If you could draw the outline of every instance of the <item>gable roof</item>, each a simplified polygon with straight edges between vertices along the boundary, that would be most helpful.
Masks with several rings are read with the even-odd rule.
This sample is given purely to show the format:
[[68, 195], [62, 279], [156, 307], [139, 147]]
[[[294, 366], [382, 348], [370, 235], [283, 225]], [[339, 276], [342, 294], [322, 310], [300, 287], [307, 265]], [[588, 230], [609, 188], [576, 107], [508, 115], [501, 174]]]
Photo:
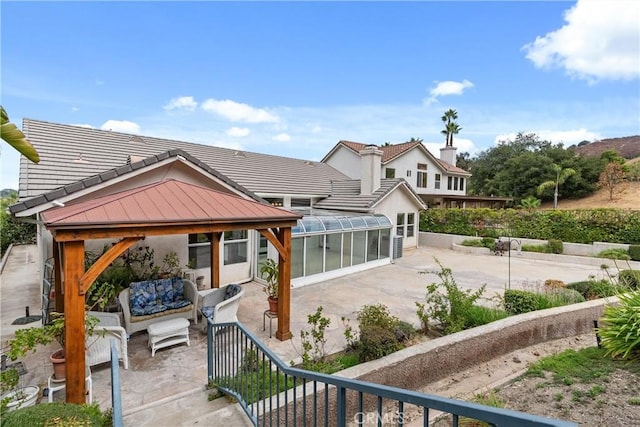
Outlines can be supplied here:
[[406, 182], [403, 178], [396, 178], [392, 179], [381, 179], [380, 187], [370, 195], [364, 195], [360, 193], [361, 187], [361, 180], [350, 180], [332, 181], [333, 190], [332, 195], [314, 204], [314, 208], [337, 210], [342, 210], [366, 212], [370, 211], [389, 194], [399, 187], [403, 187], [412, 195], [416, 202], [422, 209], [426, 209], [427, 207], [419, 196]]
[[131, 174], [149, 167], [153, 165], [173, 159], [176, 161], [183, 160], [197, 166], [223, 183], [257, 201], [266, 203], [266, 201], [228, 178], [182, 150], [172, 150], [103, 172], [73, 183], [22, 201], [13, 205], [9, 206], [10, 213], [14, 214], [58, 200], [63, 198], [100, 185]]
[[203, 224], [256, 222], [270, 220], [297, 220], [301, 215], [263, 203], [244, 199], [242, 197], [171, 179], [150, 184], [90, 200], [50, 209], [42, 213], [42, 218], [47, 227], [61, 228], [81, 225], [86, 228], [102, 226], [115, 223], [133, 225], [151, 224], [161, 226], [176, 224]]
[[[415, 148], [421, 149], [425, 154], [433, 160], [436, 165], [440, 166], [443, 171], [456, 174], [471, 175], [469, 172], [455, 166], [437, 158], [419, 141], [411, 141], [403, 143], [384, 146], [377, 146], [377, 148], [383, 152], [381, 163], [385, 164], [401, 156]], [[359, 152], [369, 145], [351, 141], [341, 140], [320, 162], [325, 162], [341, 145], [360, 156]]]
[[37, 165], [21, 157], [20, 198], [32, 197], [125, 165], [131, 159], [145, 159], [170, 150], [179, 149], [211, 168], [254, 193], [264, 194], [293, 194], [325, 196], [331, 192], [331, 180], [349, 179], [348, 177], [327, 164], [323, 163], [173, 140], [59, 124], [29, 119], [23, 119], [23, 132], [39, 153], [41, 160]]

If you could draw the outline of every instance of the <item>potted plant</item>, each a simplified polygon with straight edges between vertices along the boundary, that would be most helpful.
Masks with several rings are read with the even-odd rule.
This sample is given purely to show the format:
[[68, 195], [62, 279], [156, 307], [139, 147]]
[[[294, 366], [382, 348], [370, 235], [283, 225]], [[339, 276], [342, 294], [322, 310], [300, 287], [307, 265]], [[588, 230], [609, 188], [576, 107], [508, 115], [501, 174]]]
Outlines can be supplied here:
[[266, 294], [267, 294], [269, 303], [269, 311], [273, 312], [277, 312], [278, 300], [278, 282], [279, 268], [277, 263], [271, 258], [267, 258], [266, 260], [260, 263], [260, 276], [268, 283], [263, 289]]
[[14, 367], [8, 367], [0, 373], [0, 418], [4, 418], [5, 413], [22, 407], [33, 406], [36, 402], [39, 395], [40, 387], [31, 385], [32, 386], [19, 387], [19, 371]]
[[171, 251], [166, 254], [163, 259], [160, 269], [159, 277], [162, 278], [177, 277], [181, 277], [182, 273], [182, 267], [180, 263], [180, 259], [175, 251]]
[[[16, 330], [14, 338], [8, 341], [7, 345], [9, 349], [6, 354], [11, 361], [25, 356], [30, 351], [35, 352], [38, 345], [47, 345], [56, 340], [62, 347], [50, 355], [54, 370], [54, 376], [57, 380], [66, 378], [65, 339], [65, 322], [64, 315], [59, 313], [52, 313], [52, 322], [42, 327], [34, 327]], [[95, 327], [99, 321], [96, 317], [87, 315], [85, 318], [85, 327], [87, 335], [92, 335]]]

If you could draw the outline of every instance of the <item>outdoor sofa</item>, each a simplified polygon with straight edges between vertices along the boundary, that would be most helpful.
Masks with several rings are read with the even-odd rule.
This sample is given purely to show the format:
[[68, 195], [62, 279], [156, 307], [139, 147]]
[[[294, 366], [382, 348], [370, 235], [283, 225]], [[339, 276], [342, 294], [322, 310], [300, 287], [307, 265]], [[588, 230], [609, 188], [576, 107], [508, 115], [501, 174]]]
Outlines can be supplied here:
[[197, 322], [197, 309], [198, 293], [195, 284], [189, 280], [178, 277], [150, 280], [131, 283], [129, 288], [124, 289], [118, 296], [122, 310], [126, 332], [130, 335], [136, 332], [146, 330], [149, 325], [156, 322], [177, 318], [183, 318]]

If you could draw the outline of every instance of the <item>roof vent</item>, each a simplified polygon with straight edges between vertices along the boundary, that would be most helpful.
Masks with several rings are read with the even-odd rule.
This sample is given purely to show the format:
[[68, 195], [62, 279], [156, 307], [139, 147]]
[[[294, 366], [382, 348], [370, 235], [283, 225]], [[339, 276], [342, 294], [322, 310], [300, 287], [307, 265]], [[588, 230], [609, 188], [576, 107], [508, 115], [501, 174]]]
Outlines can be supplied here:
[[129, 139], [130, 142], [143, 143], [144, 141], [144, 139], [139, 136], [131, 136]]
[[84, 164], [89, 163], [91, 162], [85, 159], [84, 160], [83, 153], [80, 153], [78, 158], [72, 161], [75, 163], [82, 163]]
[[246, 154], [244, 152], [240, 151], [235, 151], [234, 155], [237, 157], [246, 157]]
[[308, 167], [309, 166], [315, 167], [315, 164], [313, 162], [309, 161], [305, 161], [305, 163]]

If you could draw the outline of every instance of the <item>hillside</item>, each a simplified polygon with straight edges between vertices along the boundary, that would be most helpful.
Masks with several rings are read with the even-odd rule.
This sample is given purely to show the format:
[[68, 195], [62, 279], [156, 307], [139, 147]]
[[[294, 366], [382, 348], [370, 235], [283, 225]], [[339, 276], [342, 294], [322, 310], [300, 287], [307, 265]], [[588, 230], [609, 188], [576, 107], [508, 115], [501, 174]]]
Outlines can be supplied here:
[[[602, 189], [587, 197], [573, 200], [569, 199], [562, 199], [558, 201], [558, 209], [567, 209], [610, 208], [631, 209], [640, 210], [640, 182], [625, 182], [616, 189], [613, 200], [609, 200], [609, 194], [607, 189]], [[548, 209], [553, 207], [553, 202], [546, 202], [541, 205], [541, 208]]]
[[626, 159], [632, 159], [640, 156], [640, 135], [624, 137], [604, 139], [599, 141], [592, 142], [582, 146], [576, 146], [568, 147], [574, 149], [577, 154], [591, 157], [594, 156], [599, 156], [603, 151], [610, 150], [615, 150], [618, 154]]

